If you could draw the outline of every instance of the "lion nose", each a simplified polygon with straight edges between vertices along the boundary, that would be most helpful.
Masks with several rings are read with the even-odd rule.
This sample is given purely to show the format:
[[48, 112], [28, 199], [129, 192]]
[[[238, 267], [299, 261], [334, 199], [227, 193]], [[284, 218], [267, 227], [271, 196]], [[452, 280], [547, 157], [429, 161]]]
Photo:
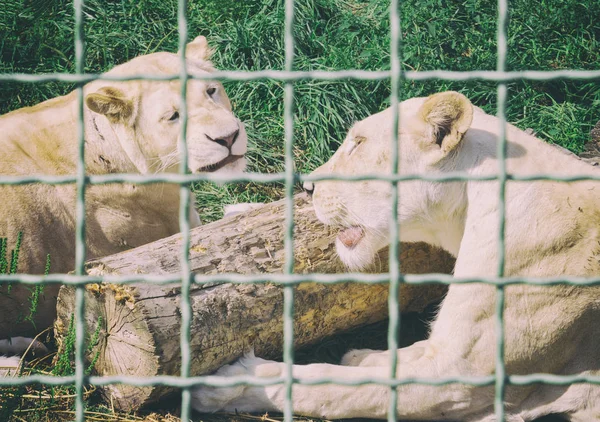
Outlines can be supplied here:
[[215, 142], [220, 145], [224, 146], [230, 149], [232, 146], [236, 141], [239, 134], [239, 130], [235, 130], [235, 131], [225, 136], [221, 136], [221, 137], [215, 139], [207, 135], [206, 136], [209, 140]]
[[314, 183], [308, 181], [303, 183], [303, 188], [308, 194], [308, 195], [312, 197], [315, 187]]

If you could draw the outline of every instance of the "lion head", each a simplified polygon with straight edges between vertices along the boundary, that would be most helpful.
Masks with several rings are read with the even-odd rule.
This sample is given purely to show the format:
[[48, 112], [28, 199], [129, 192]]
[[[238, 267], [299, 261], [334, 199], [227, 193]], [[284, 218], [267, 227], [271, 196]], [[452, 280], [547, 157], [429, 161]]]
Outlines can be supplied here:
[[[137, 80], [124, 82], [98, 81], [86, 85], [85, 104], [91, 113], [94, 128], [103, 136], [115, 136], [128, 157], [140, 173], [177, 172], [181, 152], [178, 148], [184, 109], [181, 99], [182, 88], [179, 80], [165, 81]], [[233, 114], [230, 102], [221, 83], [214, 81], [205, 81], [189, 79], [187, 87], [187, 139], [188, 167], [191, 172], [244, 171], [246, 163], [244, 156], [247, 149], [247, 138], [244, 126]], [[118, 76], [145, 75], [150, 76], [178, 75], [181, 71], [181, 60], [177, 54], [162, 52], [138, 57], [109, 71], [107, 75]], [[205, 38], [200, 36], [188, 45], [186, 51], [188, 73], [193, 76], [209, 75], [214, 69], [210, 60], [211, 51]]]
[[[336, 241], [337, 252], [344, 263], [351, 269], [360, 269], [371, 263], [377, 251], [389, 244], [391, 209], [391, 186], [390, 182], [373, 180], [356, 182], [325, 180], [314, 183], [306, 183], [305, 187], [312, 195], [315, 212], [323, 223], [340, 227]], [[471, 124], [473, 116], [473, 107], [467, 97], [455, 92], [445, 92], [426, 98], [413, 98], [399, 104], [400, 126], [398, 137], [400, 174], [426, 174], [437, 173], [451, 167], [462, 138]], [[313, 174], [359, 175], [376, 173], [391, 174], [391, 145], [393, 116], [390, 108], [355, 124], [348, 133], [343, 143], [327, 163], [317, 169]], [[425, 241], [440, 245], [453, 252], [453, 247], [445, 244], [445, 239], [432, 238], [438, 234], [428, 232], [429, 222], [434, 219], [442, 219], [457, 213], [462, 205], [463, 192], [460, 183], [435, 183], [424, 181], [406, 181], [398, 184], [400, 198], [398, 212], [401, 240], [406, 241]]]

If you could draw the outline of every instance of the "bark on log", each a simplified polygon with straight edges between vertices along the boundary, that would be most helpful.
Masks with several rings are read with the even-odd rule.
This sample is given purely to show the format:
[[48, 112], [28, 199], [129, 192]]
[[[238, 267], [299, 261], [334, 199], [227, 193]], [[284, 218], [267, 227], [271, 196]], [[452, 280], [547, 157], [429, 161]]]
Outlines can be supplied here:
[[[89, 354], [98, 356], [94, 370], [101, 375], [123, 375], [152, 376], [158, 374], [179, 374], [180, 288], [176, 285], [151, 285], [140, 283], [126, 286], [106, 285], [90, 285], [86, 290], [86, 320], [88, 337], [100, 325], [99, 343]], [[269, 357], [280, 356], [282, 348], [282, 288], [271, 284], [249, 285], [220, 284], [208, 286], [193, 286], [191, 296], [193, 315], [191, 327], [192, 375], [209, 373], [240, 356], [248, 347], [253, 346], [258, 356]], [[245, 214], [230, 217], [192, 230], [190, 255], [192, 271], [207, 274], [240, 273], [244, 274], [281, 273], [283, 264], [284, 202], [278, 201]], [[310, 344], [337, 332], [384, 319], [387, 311], [387, 285], [364, 285], [357, 283], [324, 285], [305, 283], [295, 288], [295, 346]], [[305, 194], [295, 196], [295, 273], [332, 273], [346, 272], [344, 267], [335, 254], [334, 245], [335, 233], [317, 220]], [[171, 274], [179, 271], [180, 234], [133, 250], [89, 262], [86, 267], [90, 274]], [[447, 253], [424, 244], [403, 244], [401, 253], [402, 271], [407, 273], [451, 272], [454, 261]], [[125, 385], [112, 385], [103, 390], [104, 396], [116, 407], [123, 410], [134, 410], [157, 400], [173, 390], [163, 387], [133, 387]], [[440, 285], [416, 286], [403, 285], [401, 291], [402, 311], [419, 311], [445, 293], [445, 287]], [[55, 332], [59, 341], [65, 336], [71, 316], [74, 312], [75, 288], [63, 286], [59, 295]], [[384, 249], [370, 272], [387, 272], [387, 253]]]

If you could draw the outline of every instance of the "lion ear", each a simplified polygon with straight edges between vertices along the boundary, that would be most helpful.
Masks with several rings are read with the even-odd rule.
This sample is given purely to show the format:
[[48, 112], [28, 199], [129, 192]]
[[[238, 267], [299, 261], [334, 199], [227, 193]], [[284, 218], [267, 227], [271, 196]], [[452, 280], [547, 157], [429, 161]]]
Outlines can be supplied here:
[[204, 36], [198, 36], [191, 42], [187, 44], [186, 49], [186, 57], [198, 60], [209, 61], [214, 51], [210, 48], [206, 39]]
[[95, 112], [106, 116], [110, 121], [115, 122], [127, 120], [133, 113], [133, 104], [131, 100], [125, 96], [124, 92], [112, 87], [102, 87], [95, 92], [87, 95], [85, 99], [86, 106], [91, 110]]
[[418, 111], [418, 115], [425, 124], [427, 142], [436, 143], [444, 154], [448, 153], [458, 145], [471, 125], [473, 116], [473, 107], [468, 98], [457, 92], [449, 91], [432, 95], [426, 100]]

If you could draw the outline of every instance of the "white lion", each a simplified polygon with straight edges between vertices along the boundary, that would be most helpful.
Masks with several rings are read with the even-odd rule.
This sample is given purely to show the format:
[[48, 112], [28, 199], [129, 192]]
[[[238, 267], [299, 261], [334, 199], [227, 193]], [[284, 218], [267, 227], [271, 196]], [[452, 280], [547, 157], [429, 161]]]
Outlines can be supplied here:
[[[177, 143], [181, 133], [181, 85], [179, 81], [136, 80], [121, 82], [97, 80], [85, 86], [85, 162], [87, 174], [130, 173], [145, 175], [178, 172], [180, 156]], [[180, 186], [175, 184], [149, 184], [118, 183], [88, 186], [86, 190], [86, 242], [88, 258], [106, 256], [162, 238], [179, 232]], [[64, 273], [73, 270], [75, 255], [75, 189], [73, 185], [28, 184], [19, 186], [0, 185], [0, 236], [14, 242], [19, 232], [23, 233], [18, 266], [19, 273], [43, 273], [48, 253], [51, 261], [51, 273]], [[77, 93], [73, 92], [67, 96], [51, 99], [35, 106], [17, 110], [0, 117], [0, 176], [73, 175], [77, 173], [78, 140], [77, 133]], [[215, 81], [190, 80], [187, 89], [187, 146], [189, 171], [195, 172], [243, 172], [246, 164], [247, 137], [243, 124], [233, 115], [230, 102], [221, 84]], [[0, 312], [7, 318], [0, 318], [0, 338], [16, 333], [20, 335], [34, 335], [34, 327], [28, 322], [15, 325], [16, 316], [28, 314], [29, 288], [15, 284], [7, 297], [4, 284], [0, 289]], [[120, 77], [136, 75], [177, 76], [180, 72], [180, 57], [172, 53], [161, 52], [138, 57], [111, 70], [107, 75]], [[204, 37], [198, 37], [187, 46], [187, 69], [190, 74], [200, 76], [209, 74], [215, 70], [210, 61], [210, 50]], [[51, 325], [55, 313], [57, 285], [47, 285], [35, 319], [37, 331]], [[191, 227], [201, 224], [197, 213], [190, 209]]]
[[[600, 190], [597, 182], [508, 181], [506, 196], [506, 276], [591, 276], [600, 274]], [[507, 375], [548, 373], [561, 375], [598, 376], [600, 372], [600, 288], [558, 284], [553, 286], [513, 285], [506, 287], [505, 322], [505, 358]], [[456, 256], [455, 277], [484, 277], [496, 275], [498, 260], [497, 238], [499, 227], [498, 203], [499, 183], [495, 181], [436, 182], [414, 181], [399, 183], [400, 202], [398, 216], [402, 241], [424, 241], [443, 247]], [[426, 98], [416, 98], [401, 102], [401, 129], [399, 133], [400, 165], [401, 173], [439, 175], [458, 172], [472, 176], [496, 175], [500, 168], [496, 157], [499, 120], [472, 106], [465, 96], [451, 91]], [[496, 287], [478, 283], [451, 285], [427, 340], [399, 350], [397, 377], [442, 378], [461, 376], [490, 376], [496, 372]], [[391, 185], [383, 181], [358, 182], [324, 181], [309, 185], [318, 217], [325, 223], [341, 227], [336, 243], [339, 256], [352, 268], [358, 269], [373, 260], [374, 253], [388, 242]], [[494, 421], [494, 386], [479, 387], [455, 383], [438, 386], [411, 384], [398, 386], [397, 416], [402, 419], [433, 420]], [[505, 399], [506, 421], [530, 421], [547, 414], [560, 413], [577, 422], [600, 420], [600, 386], [582, 382], [564, 385], [533, 384], [507, 387]], [[328, 419], [358, 417], [386, 418], [390, 389], [380, 385], [344, 386], [327, 384], [315, 386], [295, 385], [293, 389], [293, 409], [300, 414]], [[332, 159], [319, 169], [317, 173], [356, 174], [376, 171], [389, 173], [392, 115], [389, 109], [356, 124]], [[507, 167], [509, 174], [600, 175], [598, 170], [507, 124]], [[265, 387], [199, 388], [194, 391], [194, 408], [203, 411], [283, 411], [285, 392], [283, 384]], [[360, 350], [347, 353], [340, 366], [321, 364], [293, 367], [294, 376], [304, 380], [334, 377], [348, 380], [389, 376], [389, 353]], [[250, 374], [259, 377], [283, 376], [284, 364], [248, 356], [222, 369], [217, 374], [226, 376]]]

